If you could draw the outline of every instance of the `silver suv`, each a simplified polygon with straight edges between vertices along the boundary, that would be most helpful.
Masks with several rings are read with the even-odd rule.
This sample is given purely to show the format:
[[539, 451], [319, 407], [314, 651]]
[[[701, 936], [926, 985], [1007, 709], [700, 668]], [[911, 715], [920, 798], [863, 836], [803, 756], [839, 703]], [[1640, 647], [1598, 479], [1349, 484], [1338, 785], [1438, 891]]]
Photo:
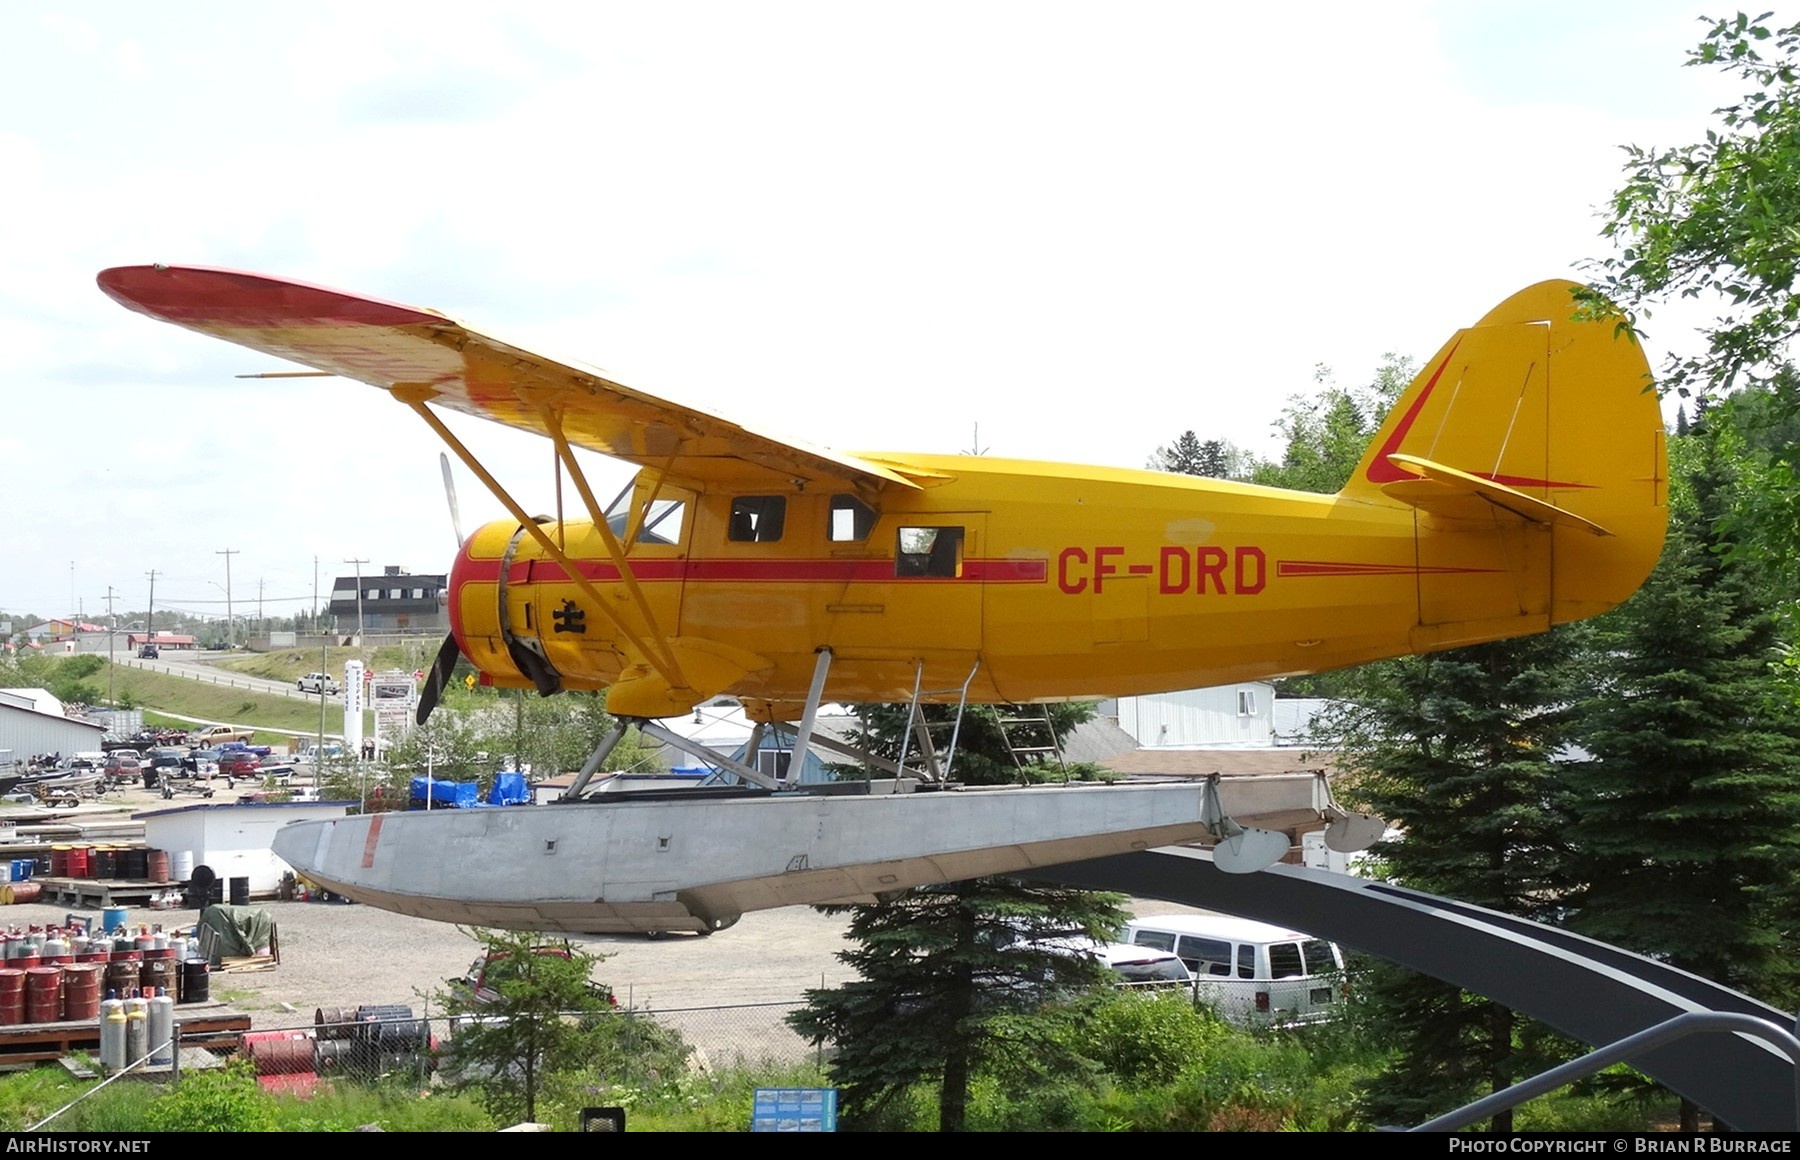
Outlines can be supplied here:
[[297, 681], [297, 687], [301, 692], [314, 693], [322, 692], [328, 695], [337, 695], [340, 690], [339, 682], [327, 674], [314, 672], [301, 676]]

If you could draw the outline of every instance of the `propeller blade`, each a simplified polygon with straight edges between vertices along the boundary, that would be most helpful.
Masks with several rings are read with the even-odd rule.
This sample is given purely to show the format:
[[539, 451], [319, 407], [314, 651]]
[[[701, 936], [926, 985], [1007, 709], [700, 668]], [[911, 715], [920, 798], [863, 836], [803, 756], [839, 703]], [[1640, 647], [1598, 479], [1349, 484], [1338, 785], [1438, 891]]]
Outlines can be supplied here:
[[447, 453], [440, 451], [440, 462], [449, 510], [457, 545], [460, 548], [464, 541], [458, 502], [454, 484], [450, 462]]
[[424, 725], [445, 691], [460, 654], [454, 635], [447, 635], [427, 674], [420, 695], [415, 717], [417, 724]]

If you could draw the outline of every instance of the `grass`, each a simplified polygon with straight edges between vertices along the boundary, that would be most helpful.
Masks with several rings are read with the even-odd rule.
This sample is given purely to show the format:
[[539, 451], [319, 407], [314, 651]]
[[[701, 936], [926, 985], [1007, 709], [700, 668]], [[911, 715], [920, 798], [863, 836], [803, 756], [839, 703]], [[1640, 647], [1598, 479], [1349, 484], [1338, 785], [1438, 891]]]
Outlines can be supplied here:
[[[306, 737], [316, 734], [319, 723], [318, 703], [229, 685], [231, 674], [222, 672], [215, 683], [120, 666], [111, 674], [117, 700], [145, 708], [147, 724], [156, 712], [250, 727], [275, 735]], [[328, 732], [342, 732], [342, 709], [328, 703], [325, 721]], [[104, 670], [92, 682], [104, 689], [106, 683]], [[187, 723], [170, 719], [168, 724], [181, 725]]]
[[306, 673], [324, 671], [342, 679], [344, 665], [349, 660], [363, 659], [369, 668], [377, 672], [396, 669], [409, 672], [428, 667], [441, 642], [433, 638], [405, 645], [380, 646], [365, 653], [353, 647], [334, 647], [327, 650], [301, 648], [237, 654], [220, 659], [216, 665], [222, 670], [290, 683]]

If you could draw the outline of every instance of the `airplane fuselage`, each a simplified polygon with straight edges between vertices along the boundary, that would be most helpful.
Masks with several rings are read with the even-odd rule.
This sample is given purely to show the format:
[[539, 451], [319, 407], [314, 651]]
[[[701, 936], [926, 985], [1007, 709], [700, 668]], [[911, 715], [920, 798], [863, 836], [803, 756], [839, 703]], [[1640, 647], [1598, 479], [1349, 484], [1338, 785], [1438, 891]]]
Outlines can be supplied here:
[[[938, 699], [953, 699], [972, 670], [971, 700], [1007, 701], [1134, 694], [1313, 671], [1546, 628], [1552, 614], [1550, 551], [1568, 532], [1516, 522], [1481, 521], [1480, 534], [1419, 536], [1421, 514], [1405, 504], [1299, 493], [1162, 473], [975, 458], [863, 455], [942, 475], [938, 485], [881, 496], [879, 511], [850, 495], [807, 490], [756, 494], [638, 486], [683, 509], [655, 527], [670, 543], [635, 542], [627, 557], [656, 621], [679, 640], [701, 640], [753, 657], [729, 685], [735, 696], [785, 705], [803, 699], [820, 647], [833, 651], [826, 698], [847, 701], [905, 701], [918, 685]], [[452, 618], [463, 653], [500, 683], [528, 683], [504, 638], [529, 638], [568, 688], [616, 687], [636, 659], [590, 598], [510, 520], [484, 526], [464, 546], [450, 574]], [[622, 616], [633, 614], [627, 594], [590, 521], [546, 528]], [[688, 710], [657, 704], [647, 717]]]

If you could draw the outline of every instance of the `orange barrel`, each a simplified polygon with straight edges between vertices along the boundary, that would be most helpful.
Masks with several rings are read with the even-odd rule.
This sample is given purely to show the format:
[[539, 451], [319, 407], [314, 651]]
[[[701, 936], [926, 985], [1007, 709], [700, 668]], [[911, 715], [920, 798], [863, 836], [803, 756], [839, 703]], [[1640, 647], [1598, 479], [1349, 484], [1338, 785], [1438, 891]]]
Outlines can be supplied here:
[[72, 846], [67, 850], [66, 861], [67, 875], [72, 878], [92, 878], [90, 857], [91, 849], [85, 846]]
[[0, 969], [0, 1025], [15, 1025], [24, 1022], [24, 1004], [26, 977], [26, 972], [19, 969]]
[[62, 971], [60, 967], [45, 967], [40, 966], [26, 970], [25, 1009], [25, 1022], [30, 1023], [50, 1023], [59, 1021], [61, 1016], [62, 993], [61, 989]]
[[49, 875], [57, 877], [64, 877], [68, 875], [68, 857], [72, 846], [66, 845], [53, 845], [51, 849]]
[[105, 968], [98, 964], [73, 964], [63, 968], [63, 989], [64, 1019], [68, 1021], [92, 1021], [98, 1018], [102, 984]]
[[149, 850], [147, 857], [147, 876], [150, 881], [160, 884], [170, 881], [170, 861], [168, 852], [161, 850]]
[[148, 995], [152, 988], [166, 988], [172, 995], [177, 987], [177, 977], [176, 962], [171, 958], [152, 958], [142, 961], [139, 974], [140, 986]]
[[314, 1042], [310, 1033], [298, 1031], [250, 1032], [242, 1036], [243, 1051], [255, 1065], [258, 1076], [290, 1075], [313, 1071]]
[[11, 895], [10, 902], [16, 904], [26, 904], [38, 902], [42, 892], [42, 884], [35, 881], [28, 881], [13, 884], [9, 887]]
[[95, 948], [91, 946], [88, 951], [80, 953], [75, 956], [77, 963], [104, 964], [108, 962], [111, 956], [109, 948]]

